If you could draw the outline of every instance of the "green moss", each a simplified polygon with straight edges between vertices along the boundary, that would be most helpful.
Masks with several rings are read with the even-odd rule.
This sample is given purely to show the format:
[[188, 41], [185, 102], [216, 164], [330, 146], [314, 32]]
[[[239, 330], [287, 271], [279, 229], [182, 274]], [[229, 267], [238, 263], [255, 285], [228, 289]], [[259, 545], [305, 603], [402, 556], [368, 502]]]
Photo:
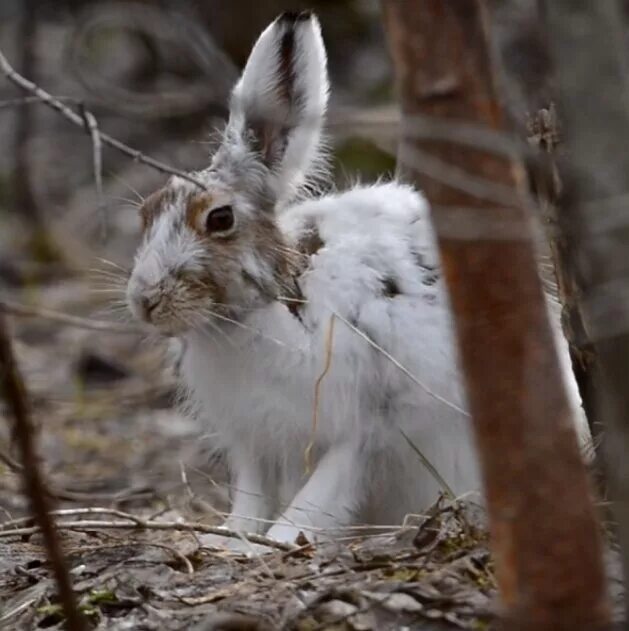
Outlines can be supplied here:
[[92, 590], [87, 597], [87, 603], [93, 605], [108, 604], [112, 604], [118, 602], [117, 597], [113, 591], [109, 590]]
[[349, 138], [336, 148], [333, 164], [335, 179], [339, 181], [357, 176], [363, 181], [372, 182], [383, 176], [393, 174], [395, 167], [395, 157], [381, 150], [368, 140], [353, 138]]
[[421, 572], [418, 568], [402, 567], [400, 568], [393, 568], [387, 569], [382, 573], [385, 577], [395, 581], [410, 582], [415, 582], [421, 578]]
[[59, 604], [48, 604], [40, 606], [36, 609], [37, 613], [45, 617], [51, 616], [63, 618], [63, 607]]

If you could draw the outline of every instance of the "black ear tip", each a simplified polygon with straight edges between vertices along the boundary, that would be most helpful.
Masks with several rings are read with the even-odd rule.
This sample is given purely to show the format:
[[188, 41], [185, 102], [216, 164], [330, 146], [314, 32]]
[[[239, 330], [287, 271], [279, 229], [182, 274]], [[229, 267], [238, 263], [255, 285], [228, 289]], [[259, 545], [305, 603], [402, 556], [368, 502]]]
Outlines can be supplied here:
[[278, 20], [284, 22], [290, 22], [291, 24], [295, 24], [299, 22], [304, 22], [310, 20], [314, 15], [313, 11], [309, 10], [304, 10], [302, 11], [288, 11], [283, 13], [279, 16]]

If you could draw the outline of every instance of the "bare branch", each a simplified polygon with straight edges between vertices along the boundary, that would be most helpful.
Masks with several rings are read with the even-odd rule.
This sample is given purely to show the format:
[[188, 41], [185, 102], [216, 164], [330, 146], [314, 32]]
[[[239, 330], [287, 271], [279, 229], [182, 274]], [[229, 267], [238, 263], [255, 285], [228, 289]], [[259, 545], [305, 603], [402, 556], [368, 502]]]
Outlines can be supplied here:
[[84, 631], [85, 627], [83, 619], [79, 613], [68, 570], [54, 524], [49, 515], [50, 507], [49, 492], [42, 478], [34, 440], [34, 432], [30, 416], [30, 408], [23, 382], [14, 359], [4, 317], [0, 314], [0, 354], [1, 388], [8, 408], [14, 419], [14, 434], [21, 453], [23, 468], [23, 480], [39, 530], [41, 531], [55, 578], [69, 631]]
[[2, 462], [11, 470], [15, 472], [20, 473], [23, 471], [23, 467], [8, 454], [2, 450], [0, 450], [0, 462]]
[[[66, 106], [58, 99], [54, 97], [31, 81], [18, 74], [9, 63], [4, 54], [0, 50], [0, 69], [11, 82], [34, 95], [47, 105], [58, 112], [70, 122], [89, 133], [89, 125], [81, 116]], [[192, 183], [205, 191], [206, 187], [204, 183], [183, 171], [172, 167], [155, 159], [145, 155], [138, 150], [134, 149], [105, 133], [100, 132], [100, 138], [103, 143], [121, 152], [137, 161], [166, 174], [175, 175]]]
[[[4, 100], [0, 100], [0, 109], [5, 109], [19, 107], [26, 105], [33, 104], [41, 104], [42, 102], [41, 98], [35, 96], [27, 97], [29, 96], [17, 98]], [[72, 102], [72, 103], [79, 104], [78, 100], [71, 97], [56, 97], [59, 101]]]
[[81, 104], [79, 109], [86, 129], [91, 136], [93, 151], [93, 166], [95, 185], [98, 203], [98, 207], [101, 218], [101, 236], [103, 241], [106, 239], [108, 226], [106, 210], [103, 193], [102, 174], [102, 146], [100, 133], [96, 119], [92, 113], [86, 109], [85, 105]]
[[[61, 521], [57, 522], [56, 528], [80, 531], [91, 531], [101, 529], [135, 529], [195, 532], [206, 534], [212, 534], [239, 539], [243, 537], [252, 543], [277, 549], [287, 552], [295, 550], [298, 546], [288, 543], [280, 542], [260, 534], [240, 532], [223, 526], [212, 526], [197, 522], [173, 521], [159, 521], [152, 519], [143, 519], [131, 514], [104, 508], [55, 510], [51, 515], [68, 516], [73, 516], [99, 514], [118, 516], [119, 520], [99, 520], [95, 519], [85, 520]], [[6, 529], [4, 524], [0, 524], [0, 538], [12, 537], [33, 534], [40, 531], [40, 525], [22, 526], [23, 520], [13, 520], [5, 524], [10, 528]]]

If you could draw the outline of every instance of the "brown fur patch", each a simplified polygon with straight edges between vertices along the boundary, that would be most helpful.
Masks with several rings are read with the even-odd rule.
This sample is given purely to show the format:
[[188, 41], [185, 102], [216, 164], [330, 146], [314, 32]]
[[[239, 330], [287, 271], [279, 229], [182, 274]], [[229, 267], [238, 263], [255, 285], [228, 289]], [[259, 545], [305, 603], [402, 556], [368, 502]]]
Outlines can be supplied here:
[[315, 255], [321, 248], [325, 246], [325, 242], [322, 240], [316, 225], [314, 223], [305, 227], [302, 235], [297, 244], [297, 250], [307, 256]]
[[186, 283], [189, 296], [192, 300], [205, 300], [209, 295], [213, 302], [217, 303], [212, 309], [220, 314], [227, 315], [225, 306], [226, 296], [224, 284], [220, 283], [214, 274], [207, 272], [200, 277], [188, 275], [180, 272], [178, 275], [178, 279]]
[[169, 189], [164, 187], [154, 192], [145, 199], [140, 209], [140, 214], [142, 222], [142, 229], [144, 233], [149, 229], [155, 220], [163, 211], [166, 204], [173, 201], [173, 192]]
[[199, 233], [201, 233], [198, 222], [199, 215], [201, 214], [212, 205], [213, 197], [208, 193], [194, 194], [188, 199], [186, 209], [186, 224], [192, 229]]

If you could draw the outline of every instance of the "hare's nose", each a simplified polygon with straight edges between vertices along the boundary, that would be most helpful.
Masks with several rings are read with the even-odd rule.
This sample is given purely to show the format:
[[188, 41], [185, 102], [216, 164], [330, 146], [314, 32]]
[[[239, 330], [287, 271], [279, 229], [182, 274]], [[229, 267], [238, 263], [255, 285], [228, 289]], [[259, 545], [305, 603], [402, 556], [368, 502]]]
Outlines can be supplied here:
[[151, 321], [151, 314], [159, 304], [161, 300], [161, 296], [159, 294], [155, 295], [145, 295], [141, 296], [140, 301], [140, 305], [144, 316], [147, 321]]

